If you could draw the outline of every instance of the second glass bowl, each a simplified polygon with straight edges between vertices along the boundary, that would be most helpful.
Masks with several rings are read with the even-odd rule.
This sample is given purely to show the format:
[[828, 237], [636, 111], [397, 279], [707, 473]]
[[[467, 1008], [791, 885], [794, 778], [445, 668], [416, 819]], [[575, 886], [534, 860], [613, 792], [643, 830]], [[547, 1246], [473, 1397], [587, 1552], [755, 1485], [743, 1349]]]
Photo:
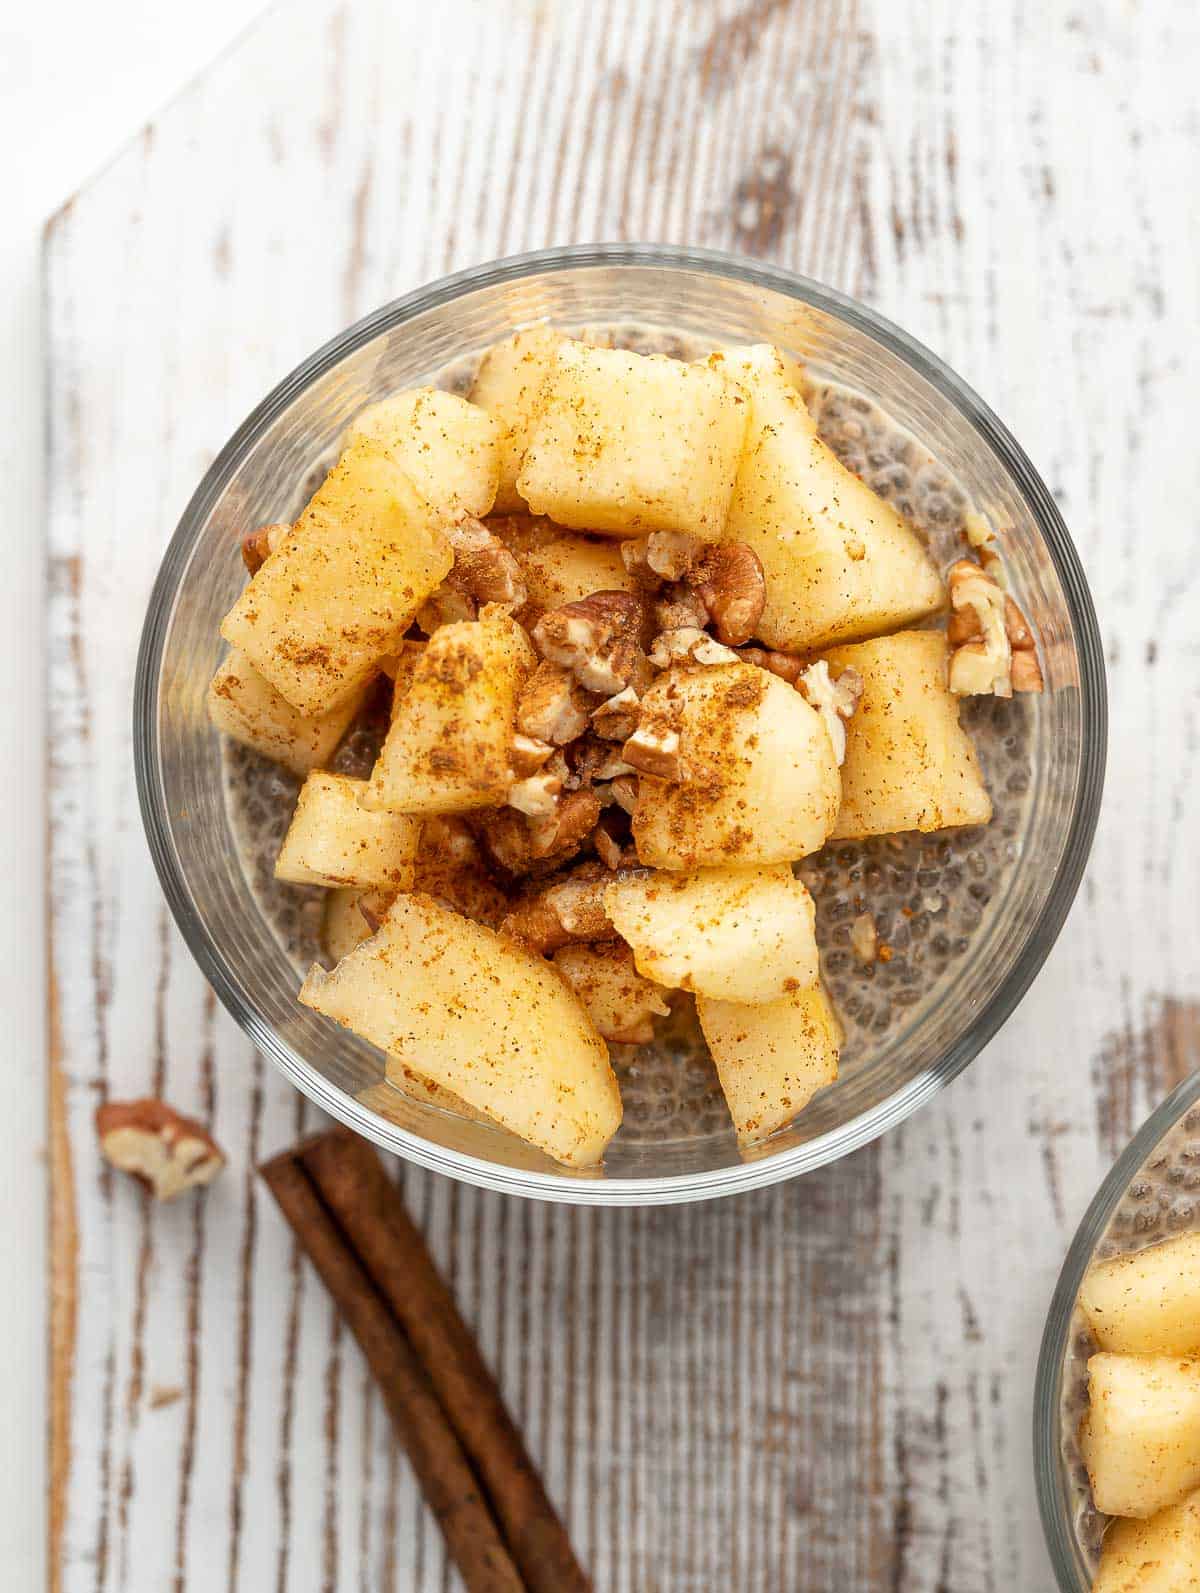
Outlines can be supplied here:
[[[1046, 957], [1078, 886], [1096, 820], [1104, 766], [1106, 713], [1101, 649], [1090, 598], [1070, 539], [1047, 490], [1021, 449], [979, 398], [929, 352], [868, 309], [803, 278], [767, 266], [709, 252], [628, 245], [550, 250], [461, 273], [381, 309], [320, 350], [269, 395], [223, 449], [196, 492], [164, 557], [143, 633], [134, 702], [138, 788], [149, 842], [172, 910], [203, 972], [252, 1039], [315, 1103], [383, 1146], [430, 1168], [489, 1187], [545, 1198], [601, 1204], [655, 1204], [724, 1195], [796, 1175], [847, 1153], [904, 1119], [967, 1064], [1006, 1019]], [[795, 1123], [743, 1159], [721, 1114], [699, 1116], [693, 1127], [616, 1137], [602, 1170], [589, 1177], [568, 1173], [507, 1135], [407, 1102], [385, 1117], [360, 1098], [383, 1074], [379, 1053], [296, 1003], [297, 977], [249, 887], [223, 796], [221, 747], [206, 718], [205, 689], [222, 651], [218, 626], [244, 578], [237, 550], [244, 530], [295, 514], [302, 490], [360, 407], [398, 388], [420, 384], [524, 324], [543, 319], [564, 327], [630, 324], [720, 344], [771, 342], [805, 363], [812, 378], [870, 396], [1004, 533], [1005, 563], [1015, 594], [1040, 640], [1047, 691], [1029, 710], [1029, 790], [1007, 844], [1014, 859], [1001, 887], [981, 906], [969, 949], [931, 998], [908, 1009]]]
[[1041, 1345], [1034, 1396], [1035, 1471], [1040, 1512], [1051, 1558], [1062, 1593], [1090, 1593], [1106, 1518], [1095, 1513], [1076, 1436], [1087, 1401], [1086, 1362], [1095, 1347], [1077, 1302], [1083, 1278], [1094, 1262], [1138, 1251], [1200, 1225], [1200, 1076], [1198, 1072], [1178, 1086], [1142, 1125], [1101, 1184], [1072, 1241], [1053, 1297]]

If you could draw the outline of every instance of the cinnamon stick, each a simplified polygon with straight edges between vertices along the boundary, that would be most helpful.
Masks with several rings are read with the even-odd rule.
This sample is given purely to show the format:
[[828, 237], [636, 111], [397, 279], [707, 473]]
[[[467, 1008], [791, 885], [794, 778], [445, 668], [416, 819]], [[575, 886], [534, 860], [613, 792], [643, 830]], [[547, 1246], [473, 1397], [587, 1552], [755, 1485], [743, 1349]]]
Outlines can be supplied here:
[[574, 1555], [569, 1539], [471, 1333], [379, 1158], [363, 1139], [336, 1129], [304, 1143], [297, 1152], [322, 1199], [406, 1333], [491, 1502], [509, 1549], [531, 1593], [590, 1593], [591, 1582]]
[[410, 1458], [423, 1493], [442, 1530], [450, 1554], [471, 1593], [527, 1593], [460, 1444], [412, 1347], [318, 1196], [301, 1163], [289, 1152], [264, 1164], [259, 1170], [283, 1213], [339, 1307], [364, 1354], [385, 1398], [393, 1425]]

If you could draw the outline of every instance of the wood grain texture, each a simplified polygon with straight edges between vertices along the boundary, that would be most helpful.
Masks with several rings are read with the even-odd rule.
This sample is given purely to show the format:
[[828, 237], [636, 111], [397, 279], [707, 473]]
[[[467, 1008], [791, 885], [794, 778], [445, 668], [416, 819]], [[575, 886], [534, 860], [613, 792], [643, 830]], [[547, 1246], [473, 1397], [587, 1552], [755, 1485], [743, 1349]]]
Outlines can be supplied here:
[[[1115, 751], [1095, 854], [1080, 898], [1042, 976], [1002, 1035], [949, 1091], [881, 1143], [800, 1183], [709, 1207], [611, 1212], [520, 1204], [405, 1169], [405, 1196], [454, 1284], [600, 1589], [623, 1593], [882, 1589], [902, 1593], [1050, 1593], [1030, 1478], [1029, 1425], [1036, 1340], [1064, 1247], [1104, 1167], [1197, 1050], [1195, 789], [1200, 732], [1194, 356], [1186, 336], [1200, 321], [1196, 8], [1180, 3], [887, 0], [443, 0], [437, 7], [297, 0], [273, 10], [55, 217], [46, 236], [49, 317], [50, 899], [52, 914], [52, 1569], [57, 1593], [445, 1589], [451, 1575], [357, 1353], [251, 1175], [254, 1164], [316, 1122], [211, 999], [162, 905], [137, 818], [128, 727], [136, 638], [159, 555], [194, 484], [232, 428], [283, 374], [351, 318], [443, 272], [523, 248], [596, 239], [653, 239], [754, 252], [864, 297], [931, 345], [984, 394], [1031, 451], [1076, 533], [1106, 635]], [[155, 1210], [98, 1162], [89, 1121], [98, 1100], [157, 1091], [210, 1123], [233, 1165], [204, 1201]]]

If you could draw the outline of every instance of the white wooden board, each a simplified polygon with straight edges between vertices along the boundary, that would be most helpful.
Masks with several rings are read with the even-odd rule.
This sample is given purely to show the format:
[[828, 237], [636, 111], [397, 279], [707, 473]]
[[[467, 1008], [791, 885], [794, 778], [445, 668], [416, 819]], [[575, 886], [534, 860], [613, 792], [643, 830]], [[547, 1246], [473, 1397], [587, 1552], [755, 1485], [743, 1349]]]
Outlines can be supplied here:
[[[1063, 936], [1023, 1007], [990, 1048], [937, 1102], [881, 1143], [800, 1183], [705, 1208], [610, 1212], [525, 1205], [408, 1171], [404, 1187], [513, 1401], [600, 1589], [700, 1593], [716, 1588], [1050, 1593], [1031, 1480], [1029, 1420], [1040, 1321], [1067, 1241], [1099, 1177], [1138, 1120], [1200, 1056], [1194, 789], [1200, 745], [1200, 472], [1195, 445], [1199, 139], [1194, 93], [1200, 13], [1185, 3], [946, 0], [442, 0], [436, 5], [299, 0], [277, 6], [71, 201], [48, 227], [53, 1249], [52, 1586], [65, 1593], [377, 1589], [424, 1593], [450, 1585], [444, 1559], [363, 1369], [251, 1170], [315, 1118], [218, 1010], [167, 917], [137, 820], [128, 727], [136, 639], [158, 557], [194, 484], [234, 425], [290, 367], [353, 317], [446, 271], [528, 247], [602, 239], [665, 240], [754, 252], [864, 297], [930, 344], [986, 396], [1029, 449], [1075, 529], [1109, 650], [1114, 755], [1093, 863]], [[205, 1201], [155, 1211], [99, 1164], [89, 1121], [99, 1099], [156, 1091], [211, 1120], [233, 1167]]]

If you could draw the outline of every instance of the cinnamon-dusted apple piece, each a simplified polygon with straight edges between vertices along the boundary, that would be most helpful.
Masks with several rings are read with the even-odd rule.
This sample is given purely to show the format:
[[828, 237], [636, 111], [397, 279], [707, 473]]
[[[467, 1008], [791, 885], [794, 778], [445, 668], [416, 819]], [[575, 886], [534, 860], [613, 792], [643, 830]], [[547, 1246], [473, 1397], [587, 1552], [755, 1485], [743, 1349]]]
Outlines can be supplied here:
[[593, 945], [573, 944], [561, 948], [553, 954], [553, 965], [575, 991], [602, 1037], [614, 1043], [643, 1044], [654, 1040], [653, 1020], [655, 1016], [667, 1016], [670, 1010], [660, 986], [645, 977], [637, 970], [631, 950], [618, 940]]
[[452, 813], [492, 807], [504, 802], [514, 777], [510, 751], [516, 729], [517, 700], [536, 660], [523, 630], [508, 615], [486, 609], [479, 620], [443, 626], [430, 638], [413, 673], [411, 683], [395, 710], [390, 729], [362, 799], [365, 807], [405, 813]]
[[849, 472], [820, 438], [797, 384], [798, 373], [773, 346], [758, 345], [710, 356], [710, 366], [738, 384], [748, 396], [752, 415], [723, 534], [726, 540], [747, 543], [760, 558], [766, 579], [766, 605], [755, 632], [768, 649], [799, 652], [899, 628], [937, 611], [946, 601], [940, 578], [913, 531], [895, 509]]
[[655, 530], [682, 531], [713, 543], [721, 538], [745, 433], [749, 406], [739, 388], [717, 371], [656, 355], [643, 355], [567, 341], [560, 343], [517, 480], [517, 491], [533, 510], [569, 527], [619, 536], [635, 536]]
[[1101, 1352], [1088, 1360], [1089, 1408], [1080, 1428], [1080, 1450], [1089, 1475], [1096, 1509], [1105, 1514], [1145, 1519], [1176, 1504], [1200, 1488], [1200, 1359], [1171, 1356], [1132, 1356]]
[[302, 1003], [337, 1021], [562, 1162], [580, 1167], [597, 1164], [621, 1120], [620, 1096], [604, 1044], [575, 994], [541, 956], [514, 940], [472, 922], [423, 895], [399, 895], [376, 934], [345, 956], [333, 972], [312, 967], [299, 996]]
[[972, 742], [959, 723], [959, 702], [947, 686], [947, 639], [938, 631], [911, 631], [830, 650], [824, 657], [834, 680], [853, 669], [861, 685], [861, 697], [846, 727], [846, 757], [841, 769], [842, 801], [831, 835], [838, 840], [916, 830], [926, 832], [954, 826], [988, 823], [992, 809]]
[[257, 671], [245, 654], [234, 648], [220, 664], [208, 689], [207, 707], [210, 720], [216, 729], [302, 778], [313, 769], [327, 763], [361, 705], [364, 687], [335, 707], [318, 716], [304, 716]]
[[419, 821], [406, 814], [367, 811], [359, 802], [368, 782], [328, 771], [315, 771], [307, 777], [273, 871], [277, 879], [296, 884], [405, 890], [412, 887], [420, 827]]
[[346, 445], [364, 438], [380, 446], [429, 504], [448, 514], [486, 515], [493, 507], [500, 475], [502, 427], [483, 409], [454, 394], [430, 387], [400, 391], [361, 410], [346, 430]]
[[818, 1090], [836, 1081], [842, 1035], [836, 1016], [821, 987], [791, 992], [772, 1002], [754, 1006], [697, 996], [697, 1014], [711, 1052], [740, 1144], [759, 1141], [792, 1121]]
[[638, 972], [661, 985], [734, 1002], [758, 1004], [815, 984], [819, 975], [814, 904], [806, 888], [786, 863], [755, 868], [707, 868], [673, 875], [662, 871], [639, 871], [606, 887], [604, 907], [617, 932], [632, 948]]
[[160, 1099], [144, 1098], [126, 1102], [106, 1102], [95, 1111], [95, 1126], [102, 1154], [115, 1168], [135, 1176], [158, 1200], [169, 1201], [190, 1189], [210, 1185], [225, 1165], [225, 1156], [204, 1125], [181, 1114]]
[[773, 675], [739, 661], [727, 665], [669, 669], [643, 696], [638, 733], [624, 744], [624, 756], [641, 774], [632, 829], [640, 860], [653, 867], [676, 870], [782, 862], [803, 857], [820, 848], [833, 830], [842, 790], [834, 750], [820, 716], [795, 689]]
[[301, 715], [318, 717], [357, 696], [385, 657], [392, 654], [422, 603], [450, 569], [453, 556], [437, 515], [378, 444], [362, 438], [347, 448], [284, 541], [257, 571], [222, 624], [221, 632]]
[[509, 513], [525, 509], [525, 502], [517, 487], [517, 478], [542, 402], [557, 350], [566, 339], [563, 334], [543, 324], [524, 329], [489, 349], [483, 357], [469, 395], [471, 402], [488, 412], [501, 426], [498, 485], [494, 504], [495, 512]]
[[1091, 1593], [1183, 1593], [1200, 1588], [1200, 1495], [1194, 1494], [1179, 1505], [1163, 1510], [1147, 1521], [1117, 1520], [1110, 1523], [1104, 1534], [1100, 1565]]
[[1132, 1254], [1119, 1256], [1091, 1267], [1080, 1289], [1079, 1304], [1101, 1349], [1127, 1354], [1200, 1356], [1200, 1232], [1187, 1232]]

